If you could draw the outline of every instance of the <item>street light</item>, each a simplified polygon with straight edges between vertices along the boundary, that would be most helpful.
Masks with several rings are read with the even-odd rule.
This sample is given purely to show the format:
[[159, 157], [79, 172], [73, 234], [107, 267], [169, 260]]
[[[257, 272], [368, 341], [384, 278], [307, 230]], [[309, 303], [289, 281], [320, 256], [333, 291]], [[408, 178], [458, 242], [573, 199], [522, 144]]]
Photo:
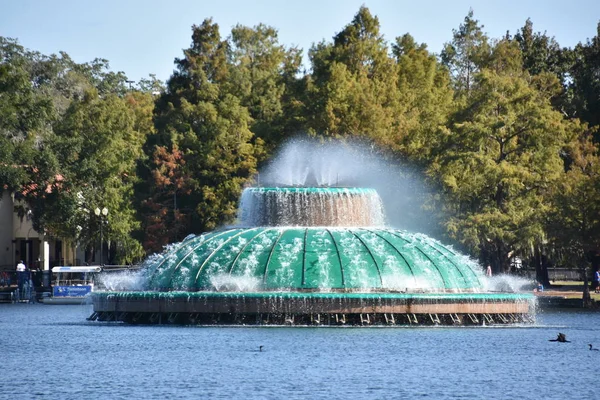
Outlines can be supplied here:
[[100, 265], [103, 266], [103, 217], [102, 219], [101, 214], [105, 219], [108, 214], [108, 210], [105, 206], [101, 209], [97, 206], [94, 212], [96, 216], [100, 217], [101, 238], [100, 255]]

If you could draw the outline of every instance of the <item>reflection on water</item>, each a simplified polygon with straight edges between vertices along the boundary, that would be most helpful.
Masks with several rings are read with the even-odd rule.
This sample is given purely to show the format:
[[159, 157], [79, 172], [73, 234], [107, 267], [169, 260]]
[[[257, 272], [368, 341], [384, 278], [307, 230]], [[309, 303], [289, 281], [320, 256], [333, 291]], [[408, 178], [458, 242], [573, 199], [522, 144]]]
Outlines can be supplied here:
[[[588, 342], [600, 348], [600, 313], [557, 312], [539, 314], [535, 326], [491, 328], [440, 327], [421, 328], [205, 327], [141, 326], [104, 323], [89, 323], [84, 319], [92, 313], [91, 306], [52, 306], [37, 304], [0, 304], [0, 342], [2, 346], [2, 373], [0, 398], [21, 399], [33, 398], [64, 399], [97, 398], [123, 399], [138, 398], [169, 398], [188, 399], [209, 398], [280, 399], [284, 397], [315, 399], [347, 398], [370, 399], [423, 397], [437, 399], [514, 399], [518, 398], [561, 399], [593, 398], [600, 352], [588, 351]], [[564, 332], [571, 343], [548, 342], [559, 332]]]

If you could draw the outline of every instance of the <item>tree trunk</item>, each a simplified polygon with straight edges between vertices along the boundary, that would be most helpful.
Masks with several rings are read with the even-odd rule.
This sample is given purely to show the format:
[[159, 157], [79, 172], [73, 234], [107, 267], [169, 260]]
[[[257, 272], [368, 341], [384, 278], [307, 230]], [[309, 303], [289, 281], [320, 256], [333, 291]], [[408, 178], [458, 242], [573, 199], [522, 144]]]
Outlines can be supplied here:
[[549, 287], [550, 285], [548, 273], [547, 262], [545, 262], [544, 257], [540, 248], [536, 245], [534, 259], [534, 263], [536, 270], [536, 278], [537, 282], [541, 283], [545, 287]]
[[585, 308], [589, 308], [591, 304], [591, 297], [588, 284], [588, 271], [587, 267], [583, 267], [583, 293], [582, 297], [583, 307]]

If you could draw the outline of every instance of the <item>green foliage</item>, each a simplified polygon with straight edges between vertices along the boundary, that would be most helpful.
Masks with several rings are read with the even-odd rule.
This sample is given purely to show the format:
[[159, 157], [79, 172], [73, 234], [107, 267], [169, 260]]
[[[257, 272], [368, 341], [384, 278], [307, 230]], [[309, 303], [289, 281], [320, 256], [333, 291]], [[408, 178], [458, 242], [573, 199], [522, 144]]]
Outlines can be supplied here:
[[554, 247], [560, 251], [568, 265], [584, 265], [589, 254], [600, 248], [600, 159], [597, 146], [592, 143], [588, 135], [582, 135], [570, 148], [570, 157], [573, 161], [568, 170], [561, 178], [552, 193], [552, 209], [548, 221], [550, 238]]
[[488, 62], [490, 54], [490, 47], [487, 36], [483, 31], [484, 26], [479, 24], [479, 21], [473, 18], [473, 10], [471, 9], [460, 26], [458, 30], [453, 30], [453, 38], [451, 42], [445, 44], [444, 48], [441, 53], [441, 58], [442, 62], [449, 70], [451, 74], [454, 87], [458, 96], [469, 96], [475, 82], [476, 76], [480, 69], [486, 66]]
[[260, 24], [253, 28], [238, 25], [233, 28], [228, 46], [229, 50], [229, 72], [227, 81], [223, 82], [222, 90], [238, 98], [242, 106], [246, 107], [252, 119], [250, 128], [253, 133], [267, 143], [270, 149], [292, 132], [294, 128], [289, 126], [288, 120], [295, 116], [285, 117], [284, 110], [290, 110], [294, 107], [288, 103], [294, 102], [296, 79], [301, 60], [301, 52], [295, 48], [287, 50], [278, 42], [276, 29]]
[[32, 179], [33, 165], [33, 158], [39, 146], [43, 141], [49, 130], [49, 125], [52, 121], [54, 116], [53, 104], [48, 97], [36, 90], [32, 82], [32, 53], [27, 52], [14, 40], [0, 37], [0, 188], [15, 190], [28, 183]]
[[562, 150], [574, 137], [573, 128], [524, 77], [501, 75], [489, 70], [484, 70], [477, 75], [475, 87], [465, 109], [457, 112], [454, 116], [444, 146], [432, 166], [431, 173], [439, 178], [444, 187], [454, 214], [448, 222], [448, 229], [453, 236], [503, 270], [507, 270], [509, 255], [516, 251], [523, 255], [531, 246], [544, 240], [544, 219], [550, 206], [548, 192], [562, 176], [563, 169]]
[[385, 145], [416, 160], [423, 161], [430, 159], [432, 151], [439, 146], [439, 141], [443, 136], [443, 132], [453, 105], [452, 101], [453, 92], [450, 86], [450, 77], [446, 69], [438, 63], [436, 57], [428, 52], [424, 44], [417, 44], [410, 35], [406, 34], [397, 38], [392, 50], [398, 64], [398, 79], [397, 88], [399, 96], [398, 106], [402, 113], [398, 121], [402, 123], [401, 129], [402, 137], [390, 142]]
[[[570, 87], [573, 97], [573, 115], [589, 123], [590, 126], [595, 127], [600, 126], [600, 23], [599, 21], [596, 36], [589, 40], [584, 44], [578, 44], [574, 50], [575, 62], [571, 72], [573, 80]], [[596, 143], [600, 143], [600, 138], [597, 134], [595, 138]]]
[[[249, 127], [252, 121], [247, 108], [242, 106], [240, 97], [228, 92], [228, 79], [234, 76], [229, 69], [227, 62], [228, 44], [220, 39], [218, 26], [206, 19], [201, 26], [193, 26], [192, 46], [184, 52], [184, 58], [177, 60], [178, 70], [168, 82], [166, 92], [157, 100], [156, 117], [156, 132], [146, 151], [154, 154], [151, 167], [153, 191], [151, 206], [161, 210], [162, 217], [150, 214], [146, 215], [146, 226], [166, 225], [171, 220], [189, 225], [164, 231], [177, 236], [167, 238], [171, 241], [181, 239], [178, 232], [201, 232], [209, 230], [234, 219], [238, 198], [242, 187], [256, 172], [257, 155], [261, 152], [262, 141], [255, 138]], [[169, 176], [164, 174], [176, 174], [185, 190], [174, 205], [172, 213], [165, 209], [164, 198], [180, 189], [176, 180], [172, 184]], [[179, 151], [182, 155], [180, 167], [166, 165], [179, 157]], [[158, 242], [153, 238], [148, 238], [153, 244]], [[245, 91], [246, 95], [251, 96], [251, 91]]]
[[[568, 115], [573, 116], [574, 112], [569, 88], [574, 60], [574, 53], [571, 49], [561, 48], [557, 41], [545, 33], [537, 32], [533, 32], [533, 22], [528, 18], [525, 24], [515, 35], [514, 40], [521, 50], [522, 56], [523, 68], [531, 75], [546, 82], [545, 84], [551, 83], [552, 89], [552, 102], [555, 108]], [[554, 76], [554, 80], [549, 78]]]
[[63, 162], [61, 169], [68, 190], [62, 191], [63, 199], [66, 214], [60, 214], [47, 209], [42, 215], [43, 221], [42, 226], [61, 233], [63, 237], [72, 238], [85, 247], [94, 245], [99, 238], [99, 220], [90, 212], [98, 208], [108, 208], [109, 212], [104, 233], [105, 240], [117, 242], [119, 262], [130, 262], [142, 254], [141, 244], [130, 239], [131, 232], [139, 226], [133, 207], [133, 186], [136, 179], [135, 174], [136, 162], [140, 158], [144, 135], [135, 129], [136, 118], [133, 110], [129, 108], [125, 100], [113, 94], [102, 97], [93, 89], [86, 93], [82, 100], [72, 102], [63, 119], [55, 128], [55, 135], [51, 145], [54, 152]]
[[388, 49], [379, 31], [379, 20], [372, 16], [366, 7], [361, 8], [351, 23], [335, 36], [332, 44], [321, 43], [313, 47], [309, 53], [313, 67], [313, 73], [309, 82], [308, 91], [307, 124], [310, 130], [316, 133], [334, 137], [351, 136], [366, 136], [381, 142], [392, 142], [402, 134], [397, 120], [399, 95], [397, 88], [397, 65], [388, 55]]

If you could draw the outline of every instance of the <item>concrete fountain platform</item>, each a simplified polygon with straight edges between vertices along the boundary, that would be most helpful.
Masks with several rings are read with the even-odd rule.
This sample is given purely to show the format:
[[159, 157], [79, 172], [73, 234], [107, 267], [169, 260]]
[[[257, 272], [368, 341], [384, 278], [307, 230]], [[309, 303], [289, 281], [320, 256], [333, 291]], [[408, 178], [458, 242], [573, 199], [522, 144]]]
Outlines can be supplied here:
[[329, 325], [401, 325], [408, 324], [431, 325], [470, 325], [524, 323], [532, 322], [532, 310], [535, 306], [535, 296], [527, 293], [387, 293], [260, 292], [252, 293], [229, 292], [99, 292], [93, 294], [94, 313], [87, 319], [103, 321], [120, 321], [129, 323], [174, 324], [265, 324], [282, 325], [286, 324]]

